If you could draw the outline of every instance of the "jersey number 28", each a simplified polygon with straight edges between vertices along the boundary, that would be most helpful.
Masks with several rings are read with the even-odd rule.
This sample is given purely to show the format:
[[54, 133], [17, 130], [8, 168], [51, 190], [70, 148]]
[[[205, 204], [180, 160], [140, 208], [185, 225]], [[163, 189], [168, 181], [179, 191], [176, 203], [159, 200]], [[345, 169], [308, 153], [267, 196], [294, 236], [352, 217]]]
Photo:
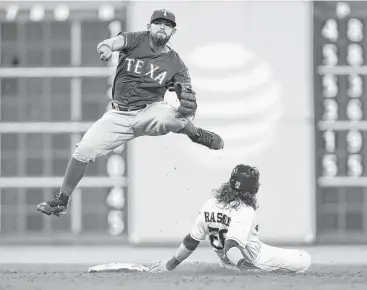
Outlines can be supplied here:
[[210, 243], [214, 248], [220, 250], [224, 248], [225, 238], [226, 240], [226, 233], [229, 231], [226, 229], [221, 229], [214, 227], [207, 226], [210, 232], [209, 236], [210, 242]]

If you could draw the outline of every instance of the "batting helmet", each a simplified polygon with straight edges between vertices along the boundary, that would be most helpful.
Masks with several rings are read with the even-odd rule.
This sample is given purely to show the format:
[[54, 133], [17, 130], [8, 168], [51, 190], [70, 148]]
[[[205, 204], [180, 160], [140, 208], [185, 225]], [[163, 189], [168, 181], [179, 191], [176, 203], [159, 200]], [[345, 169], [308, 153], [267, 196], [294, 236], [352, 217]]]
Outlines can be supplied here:
[[258, 169], [249, 165], [239, 164], [232, 171], [230, 179], [230, 184], [232, 188], [237, 190], [244, 191], [251, 193], [257, 193], [258, 190], [260, 185], [259, 180], [260, 175]]

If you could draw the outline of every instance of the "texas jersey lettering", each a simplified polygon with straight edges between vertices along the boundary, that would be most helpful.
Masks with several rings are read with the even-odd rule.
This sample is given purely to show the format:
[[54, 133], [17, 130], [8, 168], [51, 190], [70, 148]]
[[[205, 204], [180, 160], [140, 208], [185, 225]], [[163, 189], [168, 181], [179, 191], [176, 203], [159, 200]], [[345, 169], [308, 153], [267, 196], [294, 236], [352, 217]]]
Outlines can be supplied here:
[[158, 101], [162, 101], [167, 90], [167, 86], [175, 82], [188, 83], [192, 83], [187, 68], [177, 53], [171, 49], [166, 53], [158, 54], [152, 50], [149, 44], [149, 32], [129, 32], [127, 33], [121, 33], [125, 39], [125, 46], [120, 52], [120, 60], [117, 68], [113, 91], [113, 100], [122, 105], [138, 105], [153, 103]]
[[[196, 94], [192, 87], [187, 68], [177, 53], [167, 44], [176, 31], [175, 14], [163, 9], [154, 11], [145, 32], [127, 32], [121, 33], [117, 36], [101, 41], [97, 46], [97, 51], [100, 55], [100, 60], [107, 61], [111, 59], [113, 52], [119, 52], [119, 60], [113, 85], [111, 108], [98, 119], [85, 133], [75, 149], [69, 161], [60, 190], [53, 198], [38, 205], [37, 210], [45, 214], [59, 216], [67, 214], [67, 209], [72, 193], [85, 174], [88, 164], [94, 162], [101, 156], [107, 155], [131, 140], [144, 136], [161, 136], [171, 133], [184, 134], [193, 142], [214, 150], [221, 150], [224, 145], [223, 139], [215, 133], [196, 126], [192, 121], [197, 109]], [[168, 89], [176, 92], [179, 103], [177, 108], [164, 101], [164, 96]]]

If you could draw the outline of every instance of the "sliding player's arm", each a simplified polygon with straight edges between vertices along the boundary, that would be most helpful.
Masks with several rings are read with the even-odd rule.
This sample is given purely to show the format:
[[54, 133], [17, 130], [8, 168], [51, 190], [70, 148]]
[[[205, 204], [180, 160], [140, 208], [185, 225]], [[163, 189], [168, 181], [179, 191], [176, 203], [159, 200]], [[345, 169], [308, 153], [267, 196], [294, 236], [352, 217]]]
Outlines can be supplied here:
[[166, 262], [166, 267], [168, 271], [172, 271], [173, 270], [182, 262], [186, 259], [195, 251], [197, 247], [200, 243], [201, 242], [192, 238], [191, 234], [187, 234], [180, 245], [175, 254], [171, 259]]
[[245, 260], [249, 259], [246, 247], [248, 237], [252, 228], [255, 217], [255, 210], [249, 207], [241, 209], [237, 211], [233, 211], [232, 213], [230, 226], [228, 230], [226, 240], [224, 246], [224, 251], [227, 258], [231, 263], [233, 265], [239, 267]]
[[192, 238], [191, 234], [187, 234], [176, 251], [175, 255], [169, 260], [167, 261], [161, 261], [155, 264], [151, 267], [150, 272], [157, 273], [172, 271], [180, 264], [192, 254], [200, 243], [201, 242]]
[[202, 221], [202, 216], [203, 215], [199, 214], [190, 233], [185, 236], [185, 237], [176, 251], [175, 255], [169, 260], [165, 262], [159, 262], [152, 266], [150, 271], [156, 273], [168, 271], [172, 271], [195, 251], [201, 241], [205, 240], [207, 236], [204, 225]]

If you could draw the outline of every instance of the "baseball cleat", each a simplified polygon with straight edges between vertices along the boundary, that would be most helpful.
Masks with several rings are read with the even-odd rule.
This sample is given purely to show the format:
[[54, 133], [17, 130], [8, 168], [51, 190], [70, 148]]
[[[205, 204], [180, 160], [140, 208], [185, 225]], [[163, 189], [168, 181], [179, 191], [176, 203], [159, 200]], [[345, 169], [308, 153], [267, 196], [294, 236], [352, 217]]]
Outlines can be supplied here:
[[39, 211], [47, 215], [54, 215], [58, 217], [62, 215], [66, 215], [67, 213], [67, 206], [70, 198], [62, 193], [58, 193], [57, 195], [56, 193], [54, 198], [48, 201], [40, 203], [37, 207], [37, 211]]
[[218, 150], [223, 148], [224, 146], [224, 142], [222, 138], [218, 135], [210, 131], [201, 128], [197, 128], [197, 135], [194, 137], [188, 137], [194, 142], [200, 144], [214, 150]]

